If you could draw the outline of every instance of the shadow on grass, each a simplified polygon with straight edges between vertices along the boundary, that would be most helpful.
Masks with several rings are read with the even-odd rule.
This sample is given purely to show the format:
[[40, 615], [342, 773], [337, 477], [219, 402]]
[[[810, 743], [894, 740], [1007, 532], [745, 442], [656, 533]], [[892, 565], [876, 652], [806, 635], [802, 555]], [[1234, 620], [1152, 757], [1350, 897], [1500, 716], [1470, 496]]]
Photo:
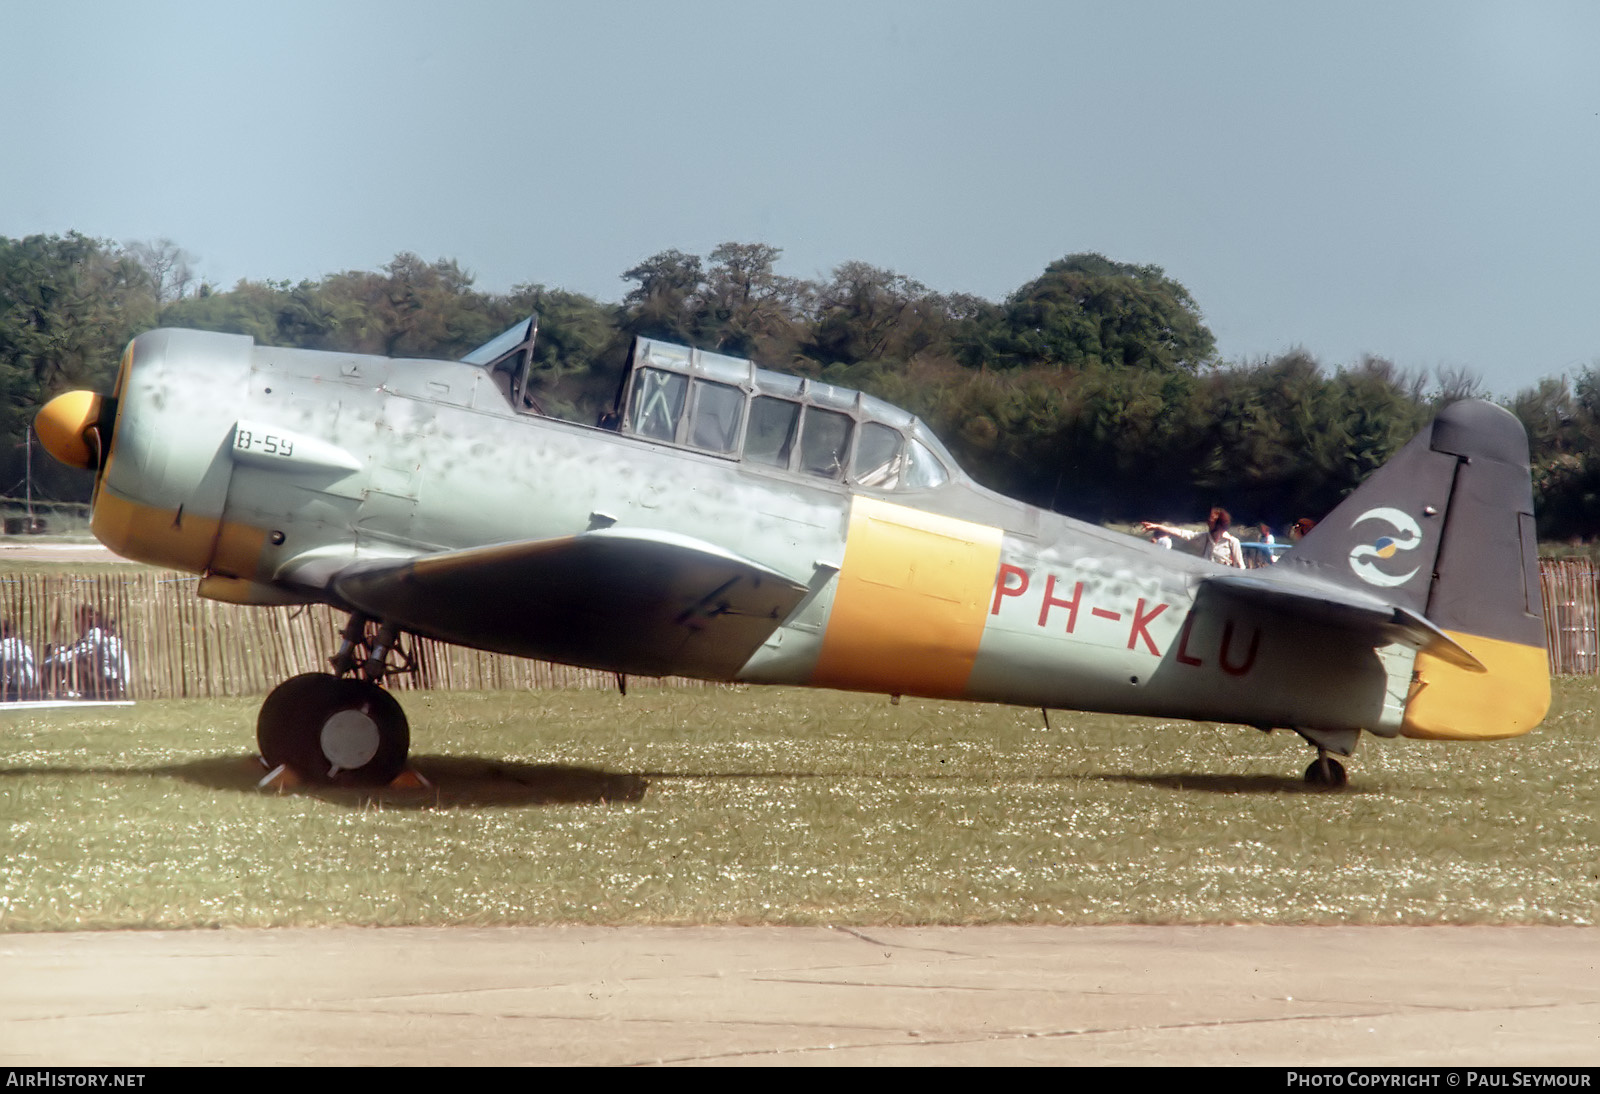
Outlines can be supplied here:
[[860, 779], [882, 782], [898, 781], [975, 783], [999, 785], [1004, 782], [1063, 783], [1091, 781], [1145, 785], [1174, 790], [1211, 793], [1350, 794], [1369, 794], [1377, 791], [1348, 784], [1343, 788], [1331, 789], [1306, 783], [1301, 777], [1272, 775], [1238, 775], [1203, 773], [1119, 774], [1088, 772], [1050, 773], [1037, 772], [1022, 776], [1004, 776], [992, 773], [823, 771], [809, 772], [763, 770], [742, 772], [678, 771], [644, 771], [640, 776], [648, 780], [759, 780]]
[[[557, 804], [603, 804], [609, 802], [641, 801], [650, 782], [642, 776], [565, 765], [531, 764], [480, 757], [412, 756], [411, 765], [432, 785], [409, 789], [304, 785], [282, 792], [359, 808], [374, 803], [400, 809], [506, 807]], [[77, 775], [166, 777], [215, 790], [268, 794], [280, 792], [258, 788], [265, 771], [258, 756], [249, 754], [215, 757], [178, 764], [143, 767], [48, 767], [0, 769], [0, 777]]]
[[1245, 775], [1172, 773], [1145, 775], [1107, 774], [1092, 776], [1103, 781], [1141, 784], [1175, 790], [1212, 793], [1285, 794], [1333, 794], [1337, 795], [1368, 794], [1376, 791], [1349, 784], [1339, 790], [1311, 784], [1299, 777], [1275, 775]]
[[[619, 773], [592, 768], [454, 756], [413, 756], [410, 763], [431, 785], [415, 788], [357, 788], [306, 784], [287, 791], [262, 790], [258, 784], [266, 772], [256, 754], [215, 757], [178, 764], [143, 767], [37, 767], [0, 769], [0, 777], [53, 775], [146, 776], [173, 778], [215, 790], [304, 796], [355, 807], [376, 803], [396, 808], [472, 808], [641, 801], [652, 782], [664, 780], [785, 780], [862, 778], [873, 780], [996, 782], [997, 776], [949, 772], [895, 773], [770, 771], [654, 771]], [[1143, 774], [1082, 773], [1034, 775], [1032, 781], [1096, 781], [1151, 786], [1175, 791], [1226, 794], [1369, 794], [1377, 791], [1350, 785], [1336, 791], [1310, 784], [1298, 777], [1282, 775], [1236, 775], [1183, 772]]]

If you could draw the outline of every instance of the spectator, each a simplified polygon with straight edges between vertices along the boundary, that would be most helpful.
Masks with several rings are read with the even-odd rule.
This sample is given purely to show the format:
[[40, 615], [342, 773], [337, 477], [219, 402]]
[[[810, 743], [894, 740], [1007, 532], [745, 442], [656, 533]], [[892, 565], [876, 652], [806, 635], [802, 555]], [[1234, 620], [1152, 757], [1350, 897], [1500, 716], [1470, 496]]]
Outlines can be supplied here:
[[17, 633], [9, 619], [0, 620], [0, 701], [12, 702], [32, 697], [37, 681], [33, 651]]
[[1200, 556], [1223, 565], [1239, 568], [1245, 567], [1240, 542], [1229, 530], [1232, 516], [1224, 509], [1215, 506], [1210, 512], [1205, 533], [1197, 532], [1147, 521], [1140, 523], [1144, 531], [1174, 536], [1190, 541], [1199, 540], [1198, 549]]
[[1269, 565], [1277, 562], [1277, 553], [1271, 549], [1276, 542], [1270, 526], [1264, 522], [1258, 526], [1259, 534], [1259, 541], [1263, 546], [1262, 550], [1265, 556], [1264, 562]]
[[108, 620], [95, 608], [86, 604], [78, 608], [75, 618], [81, 634], [72, 646], [55, 650], [46, 661], [58, 681], [64, 681], [69, 692], [84, 699], [123, 699], [126, 694], [126, 682], [132, 670], [121, 640]]

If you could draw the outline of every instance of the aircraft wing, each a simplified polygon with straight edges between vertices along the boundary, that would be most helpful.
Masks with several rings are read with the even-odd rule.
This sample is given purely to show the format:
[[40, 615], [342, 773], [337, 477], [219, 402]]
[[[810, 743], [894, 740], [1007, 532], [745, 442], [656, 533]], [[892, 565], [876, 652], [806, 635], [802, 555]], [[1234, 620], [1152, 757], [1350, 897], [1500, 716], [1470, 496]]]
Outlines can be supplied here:
[[405, 560], [379, 560], [351, 563], [330, 578], [331, 589], [355, 608], [416, 633], [481, 649], [645, 675], [679, 674], [729, 680], [808, 592], [806, 586], [711, 543], [672, 533], [606, 528], [573, 536], [454, 551]]
[[1222, 595], [1258, 607], [1277, 610], [1297, 617], [1371, 636], [1374, 646], [1394, 642], [1402, 643], [1474, 672], [1489, 671], [1479, 660], [1432, 622], [1413, 610], [1337, 585], [1306, 580], [1275, 580], [1246, 572], [1208, 576], [1202, 584]]

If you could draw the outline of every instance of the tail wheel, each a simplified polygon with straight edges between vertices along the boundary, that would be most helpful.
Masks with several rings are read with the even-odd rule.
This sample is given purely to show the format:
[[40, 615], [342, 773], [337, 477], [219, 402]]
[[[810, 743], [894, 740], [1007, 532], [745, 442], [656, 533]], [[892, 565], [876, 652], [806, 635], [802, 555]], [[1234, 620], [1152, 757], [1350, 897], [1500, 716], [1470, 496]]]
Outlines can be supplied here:
[[258, 715], [257, 736], [262, 758], [270, 769], [286, 763], [305, 780], [317, 783], [359, 786], [383, 785], [393, 780], [404, 768], [409, 747], [409, 727], [403, 711], [391, 694], [371, 682], [321, 673], [310, 673], [290, 678], [269, 694]]
[[1305, 781], [1312, 786], [1324, 789], [1340, 789], [1347, 785], [1348, 777], [1343, 765], [1337, 760], [1327, 756], [1321, 756], [1310, 764], [1304, 774]]

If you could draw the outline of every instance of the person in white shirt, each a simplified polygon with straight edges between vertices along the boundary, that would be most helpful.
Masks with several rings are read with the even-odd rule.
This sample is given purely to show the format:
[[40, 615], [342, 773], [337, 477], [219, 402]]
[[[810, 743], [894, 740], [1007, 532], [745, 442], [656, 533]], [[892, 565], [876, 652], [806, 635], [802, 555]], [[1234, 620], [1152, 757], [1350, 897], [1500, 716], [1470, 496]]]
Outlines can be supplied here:
[[108, 620], [93, 606], [81, 605], [75, 615], [81, 633], [74, 644], [54, 651], [45, 663], [73, 694], [86, 699], [121, 699], [125, 697], [127, 680], [131, 674], [130, 663], [121, 640]]
[[31, 697], [36, 687], [37, 680], [33, 650], [16, 632], [10, 620], [0, 620], [0, 701], [12, 702]]
[[1242, 550], [1239, 540], [1228, 530], [1231, 525], [1231, 515], [1224, 509], [1215, 506], [1210, 512], [1207, 524], [1207, 530], [1203, 533], [1147, 521], [1141, 523], [1141, 527], [1148, 532], [1157, 532], [1190, 541], [1199, 541], [1197, 545], [1200, 556], [1222, 565], [1244, 569]]

